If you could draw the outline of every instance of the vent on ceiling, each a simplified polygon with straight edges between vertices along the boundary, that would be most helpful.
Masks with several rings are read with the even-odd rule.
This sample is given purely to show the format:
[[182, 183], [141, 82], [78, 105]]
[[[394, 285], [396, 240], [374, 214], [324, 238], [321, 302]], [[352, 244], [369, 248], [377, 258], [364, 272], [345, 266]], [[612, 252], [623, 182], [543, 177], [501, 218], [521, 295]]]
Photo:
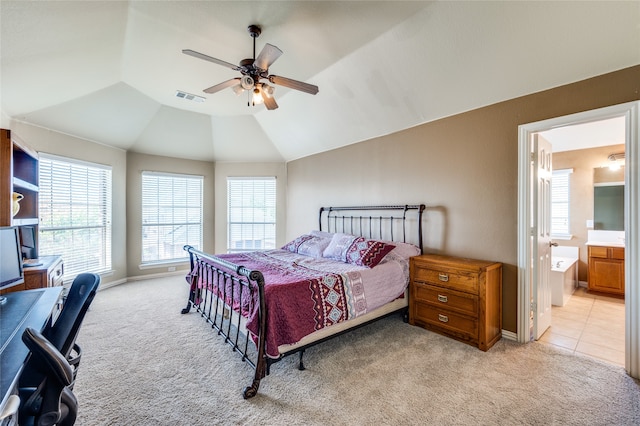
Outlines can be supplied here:
[[177, 90], [175, 95], [176, 97], [196, 102], [204, 102], [206, 98], [196, 95]]

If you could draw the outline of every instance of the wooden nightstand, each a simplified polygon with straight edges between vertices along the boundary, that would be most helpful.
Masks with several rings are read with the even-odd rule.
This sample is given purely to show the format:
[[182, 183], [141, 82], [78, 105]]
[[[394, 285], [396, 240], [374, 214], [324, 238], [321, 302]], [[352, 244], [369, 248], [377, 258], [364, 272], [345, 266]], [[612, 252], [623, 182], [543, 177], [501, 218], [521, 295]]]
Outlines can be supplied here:
[[410, 258], [410, 270], [409, 323], [465, 342], [486, 351], [501, 338], [502, 322], [502, 263], [437, 255], [422, 255]]

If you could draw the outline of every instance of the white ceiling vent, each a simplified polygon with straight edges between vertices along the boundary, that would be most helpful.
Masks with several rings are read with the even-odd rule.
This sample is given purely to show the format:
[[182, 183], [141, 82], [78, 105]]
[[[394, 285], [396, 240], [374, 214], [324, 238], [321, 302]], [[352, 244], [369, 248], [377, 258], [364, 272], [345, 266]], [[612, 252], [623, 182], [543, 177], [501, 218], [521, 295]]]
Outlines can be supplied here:
[[178, 90], [176, 92], [176, 97], [196, 102], [204, 102], [206, 98]]

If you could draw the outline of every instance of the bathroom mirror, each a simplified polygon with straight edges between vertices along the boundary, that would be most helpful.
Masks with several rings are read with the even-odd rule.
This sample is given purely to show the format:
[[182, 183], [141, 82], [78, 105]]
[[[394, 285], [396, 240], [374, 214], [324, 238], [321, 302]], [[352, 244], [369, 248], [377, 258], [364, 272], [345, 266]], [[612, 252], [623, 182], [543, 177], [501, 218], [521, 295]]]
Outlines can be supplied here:
[[606, 167], [594, 169], [594, 230], [603, 230], [624, 231], [624, 166], [617, 170], [611, 170]]

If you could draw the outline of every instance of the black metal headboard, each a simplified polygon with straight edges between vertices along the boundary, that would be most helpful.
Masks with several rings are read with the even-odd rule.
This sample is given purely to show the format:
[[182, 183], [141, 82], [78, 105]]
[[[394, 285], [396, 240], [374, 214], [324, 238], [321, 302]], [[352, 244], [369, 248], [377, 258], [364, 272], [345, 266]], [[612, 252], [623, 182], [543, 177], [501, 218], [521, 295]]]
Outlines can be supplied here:
[[330, 232], [340, 232], [363, 236], [368, 238], [402, 242], [416, 244], [422, 252], [422, 214], [426, 207], [423, 203], [418, 205], [363, 206], [329, 207], [321, 207], [319, 213], [319, 230]]

